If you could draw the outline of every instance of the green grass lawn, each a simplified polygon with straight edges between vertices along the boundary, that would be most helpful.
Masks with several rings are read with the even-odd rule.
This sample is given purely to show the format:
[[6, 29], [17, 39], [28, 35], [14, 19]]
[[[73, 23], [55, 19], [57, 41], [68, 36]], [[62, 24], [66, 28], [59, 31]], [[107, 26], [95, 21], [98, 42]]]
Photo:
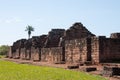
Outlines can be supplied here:
[[37, 66], [25, 64], [19, 64], [12, 62], [0, 60], [0, 80], [107, 80], [99, 76], [87, 74], [87, 73], [80, 72], [68, 70], [66, 70], [58, 68], [46, 67], [41, 66]]
[[0, 55], [0, 59], [1, 58], [5, 57], [5, 55]]

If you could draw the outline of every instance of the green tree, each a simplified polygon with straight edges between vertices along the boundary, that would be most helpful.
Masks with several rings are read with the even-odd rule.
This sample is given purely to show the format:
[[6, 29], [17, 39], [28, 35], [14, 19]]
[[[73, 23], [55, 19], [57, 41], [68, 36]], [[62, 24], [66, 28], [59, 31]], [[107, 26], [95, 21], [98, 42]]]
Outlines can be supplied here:
[[5, 45], [1, 45], [3, 46], [0, 46], [0, 55], [6, 55], [7, 54], [9, 50], [9, 46]]
[[32, 26], [28, 25], [25, 30], [26, 31], [28, 32], [28, 39], [29, 39], [32, 31], [34, 31], [34, 28]]

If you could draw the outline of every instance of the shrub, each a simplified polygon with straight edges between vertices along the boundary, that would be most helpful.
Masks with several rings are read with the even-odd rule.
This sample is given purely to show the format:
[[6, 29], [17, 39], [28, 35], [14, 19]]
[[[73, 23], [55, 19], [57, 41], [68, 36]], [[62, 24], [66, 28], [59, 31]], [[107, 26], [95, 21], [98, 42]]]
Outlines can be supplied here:
[[0, 55], [6, 55], [7, 54], [9, 50], [9, 46], [5, 45], [1, 45], [3, 46], [0, 46]]

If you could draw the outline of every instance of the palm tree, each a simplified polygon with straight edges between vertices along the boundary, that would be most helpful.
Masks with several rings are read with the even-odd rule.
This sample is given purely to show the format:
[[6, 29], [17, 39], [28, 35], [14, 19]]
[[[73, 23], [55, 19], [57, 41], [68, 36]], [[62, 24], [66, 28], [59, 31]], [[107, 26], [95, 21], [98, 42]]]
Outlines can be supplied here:
[[28, 25], [25, 30], [26, 31], [28, 31], [28, 39], [29, 39], [32, 31], [34, 31], [34, 28], [32, 26]]

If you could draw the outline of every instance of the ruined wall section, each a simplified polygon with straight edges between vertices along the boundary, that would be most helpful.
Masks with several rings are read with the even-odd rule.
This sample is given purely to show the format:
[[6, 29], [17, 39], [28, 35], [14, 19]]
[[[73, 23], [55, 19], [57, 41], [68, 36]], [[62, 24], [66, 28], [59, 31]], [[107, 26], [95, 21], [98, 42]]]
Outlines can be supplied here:
[[20, 58], [24, 60], [25, 60], [27, 55], [26, 54], [26, 49], [25, 48], [21, 48], [21, 53]]
[[107, 39], [102, 41], [101, 46], [102, 50], [101, 48], [102, 52], [100, 54], [100, 58], [101, 62], [115, 62], [120, 61], [120, 39], [116, 39], [108, 38]]
[[67, 29], [64, 35], [66, 40], [71, 40], [85, 38], [89, 38], [93, 36], [96, 36], [90, 32], [86, 27], [84, 27], [82, 23], [77, 23], [73, 24], [69, 29]]
[[120, 39], [118, 38], [107, 38], [104, 36], [98, 36], [100, 37], [96, 37], [92, 38], [92, 43], [91, 41], [92, 45], [91, 43], [92, 48], [91, 52], [92, 50], [92, 60], [93, 64], [98, 64], [104, 62], [115, 62], [113, 61], [118, 62], [116, 61], [120, 60]]
[[112, 33], [110, 36], [110, 38], [120, 38], [120, 33]]
[[102, 45], [103, 47], [102, 42], [102, 41], [106, 39], [106, 37], [104, 36], [100, 36], [98, 37], [92, 37], [91, 40], [91, 49], [92, 63], [95, 64], [99, 64], [100, 62], [101, 56], [100, 58], [101, 54], [102, 53], [103, 53]]
[[47, 39], [45, 43], [45, 47], [44, 45], [45, 48], [58, 47], [59, 45], [60, 39], [63, 35], [64, 37], [64, 34], [65, 30], [63, 29], [52, 29], [48, 34]]
[[33, 47], [31, 49], [31, 60], [36, 61], [40, 61], [41, 59], [41, 48], [37, 48]]
[[91, 39], [89, 38], [83, 38], [83, 39], [69, 40], [65, 42], [65, 58], [67, 63], [77, 63], [89, 61], [91, 60]]
[[25, 39], [19, 39], [21, 40], [17, 40], [17, 41], [13, 43], [12, 49], [12, 53], [10, 54], [13, 54], [13, 58], [18, 59], [20, 58], [21, 52], [21, 48], [25, 47], [24, 46], [24, 42], [27, 40]]
[[63, 54], [63, 48], [61, 47], [56, 47], [52, 48], [42, 48], [41, 51], [41, 61], [46, 62], [53, 63], [57, 63], [58, 61], [58, 63], [62, 61], [63, 61], [63, 56], [64, 52]]

